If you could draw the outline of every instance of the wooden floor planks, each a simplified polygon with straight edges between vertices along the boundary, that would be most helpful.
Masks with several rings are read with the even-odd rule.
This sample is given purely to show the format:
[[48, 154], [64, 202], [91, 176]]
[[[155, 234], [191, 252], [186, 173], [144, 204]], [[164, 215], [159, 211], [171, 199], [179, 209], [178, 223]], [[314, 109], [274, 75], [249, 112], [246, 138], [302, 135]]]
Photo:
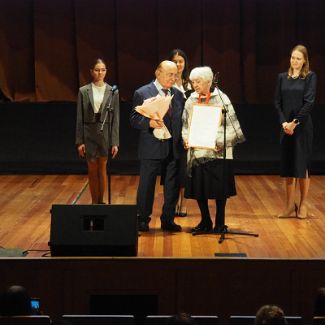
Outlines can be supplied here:
[[[218, 243], [219, 236], [212, 234], [197, 236], [192, 236], [189, 232], [190, 228], [197, 224], [200, 218], [198, 209], [195, 201], [188, 200], [188, 216], [184, 218], [177, 217], [175, 221], [181, 224], [184, 232], [175, 234], [166, 233], [160, 230], [160, 213], [163, 202], [162, 188], [157, 180], [155, 201], [149, 233], [143, 233], [139, 238], [138, 256], [151, 257], [213, 257], [215, 253], [244, 253], [251, 258], [325, 258], [325, 176], [312, 176], [311, 181], [310, 194], [309, 199], [311, 216], [305, 220], [294, 218], [280, 219], [276, 217], [284, 207], [284, 200], [283, 180], [277, 176], [253, 175], [236, 176], [237, 196], [228, 200], [226, 212], [226, 222], [230, 230], [237, 231], [250, 231], [258, 234], [259, 238], [240, 235], [227, 234], [226, 239], [222, 244]], [[42, 250], [47, 250], [50, 231], [50, 211], [52, 204], [90, 204], [90, 198], [86, 175], [0, 175], [0, 246], [7, 248], [19, 247], [23, 249]], [[114, 175], [111, 180], [112, 196], [112, 204], [135, 204], [138, 176], [126, 176]], [[214, 201], [209, 201], [211, 216], [215, 216], [215, 206]], [[31, 251], [28, 256], [41, 256], [44, 251]], [[300, 196], [297, 190], [297, 201]]]

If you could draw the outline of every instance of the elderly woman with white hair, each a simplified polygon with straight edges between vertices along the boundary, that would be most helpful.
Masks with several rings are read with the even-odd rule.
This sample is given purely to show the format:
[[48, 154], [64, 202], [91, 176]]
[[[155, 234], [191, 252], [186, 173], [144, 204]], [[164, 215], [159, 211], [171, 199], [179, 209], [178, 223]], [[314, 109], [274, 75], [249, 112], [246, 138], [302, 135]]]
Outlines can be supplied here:
[[[187, 162], [188, 175], [185, 188], [185, 197], [197, 200], [201, 215], [201, 220], [199, 224], [191, 230], [193, 232], [210, 232], [208, 231], [222, 232], [225, 224], [225, 209], [227, 198], [236, 195], [236, 191], [232, 161], [233, 157], [233, 148], [236, 144], [244, 141], [244, 136], [232, 105], [227, 95], [216, 89], [213, 85], [213, 73], [210, 67], [197, 67], [192, 70], [190, 74], [190, 79], [195, 90], [187, 100], [183, 114], [183, 122], [182, 135], [185, 149], [188, 149]], [[221, 118], [221, 124], [217, 130], [215, 148], [189, 147], [189, 139], [190, 119], [192, 115], [194, 105], [217, 106], [222, 107], [223, 103], [227, 111], [226, 116], [226, 159], [223, 159], [224, 155], [224, 118]], [[216, 203], [216, 219], [214, 229], [210, 216], [208, 205], [208, 199], [214, 199]]]

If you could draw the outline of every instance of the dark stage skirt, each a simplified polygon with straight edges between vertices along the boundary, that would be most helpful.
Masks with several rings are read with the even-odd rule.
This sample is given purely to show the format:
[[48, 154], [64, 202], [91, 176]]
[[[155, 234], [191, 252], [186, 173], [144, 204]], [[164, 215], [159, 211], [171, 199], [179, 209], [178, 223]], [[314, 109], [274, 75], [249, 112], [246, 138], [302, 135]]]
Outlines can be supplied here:
[[233, 161], [228, 159], [225, 160], [221, 159], [216, 159], [193, 167], [191, 177], [187, 175], [185, 189], [185, 197], [193, 199], [216, 199], [221, 200], [236, 195], [236, 191], [233, 167]]
[[306, 178], [306, 173], [309, 168], [310, 160], [312, 149], [312, 136], [306, 137], [299, 135], [299, 139], [296, 134], [292, 135], [294, 136], [284, 135], [281, 144], [281, 148], [280, 171], [280, 176], [283, 177]]
[[109, 153], [108, 140], [108, 124], [105, 122], [103, 131], [100, 130], [103, 123], [98, 122], [96, 123], [91, 123], [85, 124], [84, 129], [84, 134], [86, 150], [86, 156], [87, 160], [94, 159], [100, 157], [107, 157]]

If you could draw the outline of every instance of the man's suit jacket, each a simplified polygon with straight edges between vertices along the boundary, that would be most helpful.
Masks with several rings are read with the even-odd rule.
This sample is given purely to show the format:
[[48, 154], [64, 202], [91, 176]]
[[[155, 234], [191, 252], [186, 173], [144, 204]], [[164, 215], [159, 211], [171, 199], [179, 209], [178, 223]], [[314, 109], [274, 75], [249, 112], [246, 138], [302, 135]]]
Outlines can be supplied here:
[[[139, 159], [164, 159], [169, 155], [170, 145], [170, 140], [158, 140], [153, 134], [153, 129], [149, 127], [149, 118], [143, 116], [134, 110], [137, 105], [142, 105], [144, 100], [158, 95], [158, 91], [154, 83], [152, 82], [135, 91], [133, 101], [133, 108], [130, 117], [130, 122], [133, 127], [140, 130], [138, 153]], [[171, 129], [170, 129], [173, 153], [175, 159], [179, 159], [182, 151], [182, 140], [181, 136], [182, 122], [182, 114], [184, 106], [184, 102], [183, 95], [180, 91], [173, 87], [170, 94], [174, 96], [171, 103], [172, 107], [171, 122]]]
[[[85, 144], [85, 139], [84, 124], [89, 124], [98, 122], [95, 117], [94, 108], [93, 93], [91, 84], [87, 84], [79, 89], [77, 108], [76, 138], [76, 144]], [[110, 120], [108, 117], [106, 120], [106, 124], [111, 122], [111, 141], [107, 141], [113, 146], [119, 146], [119, 96], [116, 90], [112, 95], [111, 86], [106, 83], [106, 87], [102, 103], [99, 111], [100, 115], [100, 122], [104, 121], [106, 109], [110, 102], [112, 96], [114, 96], [111, 103], [111, 113], [109, 114]], [[103, 136], [107, 136], [107, 132], [104, 132]]]

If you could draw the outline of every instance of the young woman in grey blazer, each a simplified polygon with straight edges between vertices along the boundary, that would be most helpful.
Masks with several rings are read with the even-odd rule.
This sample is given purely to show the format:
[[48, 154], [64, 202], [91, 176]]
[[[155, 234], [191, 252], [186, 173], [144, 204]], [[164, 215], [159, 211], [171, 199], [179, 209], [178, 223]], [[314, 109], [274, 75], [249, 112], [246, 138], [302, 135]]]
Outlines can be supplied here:
[[105, 82], [105, 78], [107, 71], [105, 62], [101, 59], [97, 59], [90, 70], [92, 78], [92, 82], [80, 88], [78, 96], [77, 109], [76, 142], [79, 156], [87, 159], [89, 186], [92, 200], [92, 204], [105, 204], [104, 199], [104, 195], [107, 188], [107, 165], [108, 155], [111, 154], [113, 159], [117, 155], [119, 143], [119, 97], [117, 91]]

